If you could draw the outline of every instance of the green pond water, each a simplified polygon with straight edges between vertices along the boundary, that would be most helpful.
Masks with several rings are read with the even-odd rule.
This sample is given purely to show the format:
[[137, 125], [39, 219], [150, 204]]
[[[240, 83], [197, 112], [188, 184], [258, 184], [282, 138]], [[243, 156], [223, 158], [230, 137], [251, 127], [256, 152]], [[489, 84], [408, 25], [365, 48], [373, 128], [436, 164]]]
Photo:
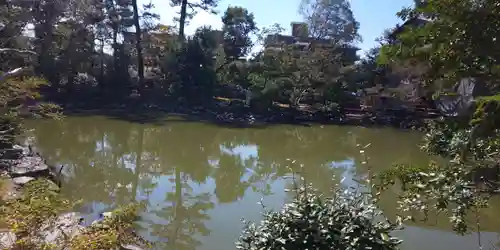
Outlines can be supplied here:
[[[417, 148], [421, 135], [415, 132], [344, 126], [271, 126], [255, 128], [233, 128], [179, 119], [170, 119], [145, 124], [97, 116], [66, 117], [63, 121], [32, 121], [28, 123], [28, 139], [51, 164], [63, 164], [67, 182], [63, 188], [64, 193], [83, 202], [81, 212], [90, 220], [100, 213], [121, 204], [127, 204], [133, 201], [146, 201], [147, 209], [141, 216], [140, 233], [152, 241], [165, 243], [166, 249], [182, 250], [187, 249], [214, 250], [235, 249], [234, 244], [242, 229], [242, 218], [257, 222], [261, 217], [260, 199], [269, 208], [278, 209], [291, 198], [291, 194], [283, 191], [292, 185], [291, 174], [297, 172], [321, 191], [326, 192], [343, 178], [342, 185], [354, 185], [356, 179], [366, 178], [369, 169], [375, 173], [400, 163], [426, 164], [432, 159]], [[478, 249], [478, 235], [457, 236], [452, 232], [446, 216], [438, 216], [425, 223], [409, 224], [395, 235], [405, 240], [402, 248], [407, 250]], [[500, 230], [500, 201], [493, 199], [491, 207], [481, 214], [482, 226], [481, 241], [485, 249], [490, 249], [500, 241], [497, 237]], [[381, 207], [387, 217], [394, 218], [398, 199], [389, 192], [382, 199]], [[369, 164], [361, 164], [364, 160], [356, 145], [364, 145], [371, 144], [365, 151]]]

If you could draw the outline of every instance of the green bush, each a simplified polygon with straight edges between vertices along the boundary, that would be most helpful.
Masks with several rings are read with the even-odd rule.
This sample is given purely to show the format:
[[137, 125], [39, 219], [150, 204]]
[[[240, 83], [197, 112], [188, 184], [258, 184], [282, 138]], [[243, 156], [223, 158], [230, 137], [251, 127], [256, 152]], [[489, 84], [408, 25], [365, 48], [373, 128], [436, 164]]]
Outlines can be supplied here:
[[296, 190], [294, 199], [279, 212], [265, 211], [263, 221], [259, 224], [247, 223], [245, 228], [237, 243], [237, 248], [248, 250], [316, 249], [320, 250], [341, 249], [368, 249], [381, 250], [396, 249], [401, 241], [389, 234], [399, 226], [386, 221], [373, 203], [377, 200], [369, 194], [362, 192], [349, 192], [337, 188], [333, 190], [333, 198], [325, 198], [309, 185], [304, 185]]
[[439, 165], [432, 161], [428, 166], [397, 165], [388, 171], [383, 172], [378, 176], [380, 182], [377, 186], [381, 192], [398, 182], [401, 188], [398, 205], [399, 216], [405, 220], [415, 220], [414, 215], [420, 214], [424, 216], [422, 221], [428, 220], [428, 216], [431, 211], [449, 215], [449, 220], [455, 233], [463, 235], [469, 232], [468, 221], [467, 217], [470, 212], [476, 212], [486, 207], [489, 196], [483, 193], [473, 185], [469, 178], [471, 171], [462, 165], [451, 162], [445, 165]]

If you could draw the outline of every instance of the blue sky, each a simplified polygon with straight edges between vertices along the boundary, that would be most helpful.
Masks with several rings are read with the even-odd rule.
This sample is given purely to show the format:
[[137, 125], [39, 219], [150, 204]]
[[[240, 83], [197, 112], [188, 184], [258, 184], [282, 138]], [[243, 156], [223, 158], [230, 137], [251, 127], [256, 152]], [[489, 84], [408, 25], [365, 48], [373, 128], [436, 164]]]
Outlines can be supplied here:
[[[202, 12], [197, 14], [186, 29], [186, 34], [191, 34], [195, 31], [197, 27], [204, 25], [210, 25], [214, 28], [221, 28], [220, 14], [229, 6], [242, 6], [254, 13], [256, 21], [259, 27], [265, 27], [273, 24], [278, 23], [289, 31], [290, 22], [295, 21], [300, 21], [301, 17], [298, 13], [298, 7], [301, 0], [221, 0], [218, 7], [220, 15], [213, 15]], [[405, 6], [410, 6], [414, 0], [351, 0], [351, 6], [354, 13], [355, 17], [360, 24], [360, 33], [363, 38], [363, 42], [359, 44], [360, 48], [365, 51], [376, 44], [375, 40], [386, 28], [390, 28], [401, 21], [394, 14]], [[169, 0], [139, 0], [139, 2], [146, 3], [152, 2], [155, 6], [155, 12], [161, 15], [161, 23], [168, 24], [173, 24], [172, 20], [178, 10], [170, 7]]]

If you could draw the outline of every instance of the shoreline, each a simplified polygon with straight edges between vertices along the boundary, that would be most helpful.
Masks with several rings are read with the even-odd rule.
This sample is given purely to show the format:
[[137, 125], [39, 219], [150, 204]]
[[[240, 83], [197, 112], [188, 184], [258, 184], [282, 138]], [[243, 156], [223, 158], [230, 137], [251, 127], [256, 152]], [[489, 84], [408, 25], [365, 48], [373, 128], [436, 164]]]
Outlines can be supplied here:
[[[26, 247], [30, 249], [43, 249], [48, 246], [55, 247], [49, 249], [95, 249], [88, 246], [105, 239], [109, 234], [116, 235], [117, 239], [125, 237], [135, 237], [139, 242], [140, 239], [131, 228], [131, 224], [137, 217], [137, 204], [133, 204], [129, 207], [102, 213], [99, 219], [86, 224], [90, 226], [84, 226], [84, 220], [80, 213], [73, 211], [75, 204], [68, 200], [60, 193], [62, 180], [61, 172], [62, 166], [58, 169], [49, 165], [39, 153], [33, 151], [31, 146], [14, 145], [12, 148], [4, 149], [0, 165], [0, 206], [4, 215], [0, 217], [0, 245], [1, 249], [16, 249]], [[115, 249], [144, 249], [136, 245], [123, 244], [117, 241]], [[124, 228], [129, 227], [128, 235], [121, 235], [120, 229], [122, 227], [121, 223], [131, 223]], [[13, 214], [9, 214], [6, 210], [12, 210]], [[98, 237], [93, 240], [89, 235]], [[122, 221], [125, 217], [128, 221]]]
[[437, 115], [429, 116], [422, 116], [418, 117], [410, 115], [391, 116], [387, 115], [377, 117], [367, 112], [361, 113], [332, 113], [317, 111], [306, 111], [289, 108], [277, 108], [263, 112], [257, 112], [249, 108], [233, 107], [212, 108], [208, 107], [170, 106], [161, 107], [153, 104], [148, 106], [112, 105], [108, 105], [97, 108], [84, 105], [80, 106], [70, 105], [65, 106], [60, 104], [64, 109], [64, 115], [71, 116], [97, 115], [106, 116], [131, 121], [146, 123], [152, 121], [157, 121], [169, 116], [177, 117], [181, 117], [187, 120], [212, 123], [212, 124], [233, 127], [247, 127], [245, 128], [279, 125], [292, 125], [301, 126], [324, 125], [354, 126], [371, 127], [387, 127], [406, 130], [409, 129], [418, 129], [422, 128], [427, 120], [435, 119]]

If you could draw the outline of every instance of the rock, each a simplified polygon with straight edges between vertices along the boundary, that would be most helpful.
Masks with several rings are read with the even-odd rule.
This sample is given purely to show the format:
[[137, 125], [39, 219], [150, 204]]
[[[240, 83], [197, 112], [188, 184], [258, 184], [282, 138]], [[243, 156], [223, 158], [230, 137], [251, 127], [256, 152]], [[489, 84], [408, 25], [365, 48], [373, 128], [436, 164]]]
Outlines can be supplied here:
[[14, 177], [23, 176], [29, 176], [34, 177], [44, 175], [48, 176], [50, 173], [49, 167], [46, 165], [41, 157], [33, 156], [35, 157], [24, 157], [18, 161], [15, 165], [10, 167], [10, 175]]
[[8, 249], [13, 248], [16, 243], [17, 239], [16, 235], [12, 232], [0, 232], [0, 247], [3, 249]]
[[23, 176], [19, 177], [13, 178], [13, 182], [17, 185], [22, 186], [34, 180], [35, 180], [35, 178], [27, 176]]
[[21, 150], [23, 156], [27, 156], [29, 155], [31, 150], [30, 151], [30, 147], [26, 147], [19, 145], [14, 145], [13, 148], [16, 149]]
[[120, 250], [142, 250], [144, 249], [135, 245], [128, 244], [126, 245], [121, 245], [121, 246]]
[[4, 149], [0, 151], [0, 155], [1, 155], [3, 159], [17, 159], [21, 158], [22, 154], [23, 154], [23, 150], [18, 148], [11, 148], [7, 149]]
[[5, 201], [9, 200], [18, 199], [22, 197], [22, 191], [18, 188], [19, 186], [15, 184], [13, 180], [11, 179], [4, 179], [6, 180], [2, 180], [2, 185], [0, 188], [0, 200], [4, 200]]
[[5, 170], [9, 169], [12, 165], [16, 164], [17, 161], [15, 160], [1, 159], [0, 162], [0, 169], [5, 169]]
[[79, 224], [83, 219], [79, 214], [74, 212], [69, 213], [61, 214], [56, 219], [46, 222], [41, 228], [39, 232], [35, 237], [37, 242], [44, 243], [59, 246], [63, 246], [63, 243], [69, 240], [82, 233], [85, 228]]
[[108, 229], [111, 227], [108, 225], [103, 223], [99, 223], [103, 221], [101, 220], [97, 220], [99, 221], [94, 221], [91, 226], [98, 229]]
[[104, 212], [100, 213], [98, 218], [90, 224], [93, 226], [95, 226], [101, 228], [104, 226], [100, 223], [105, 219], [108, 218], [112, 218], [110, 217], [114, 214], [111, 212]]
[[101, 216], [104, 218], [109, 218], [114, 214], [111, 212], [103, 212], [102, 214], [101, 212]]
[[99, 227], [99, 226], [103, 219], [98, 219], [94, 220], [91, 224], [91, 226], [98, 227]]
[[60, 187], [54, 182], [51, 180], [46, 180], [50, 185], [49, 184], [48, 190], [56, 192], [59, 192], [60, 191]]

